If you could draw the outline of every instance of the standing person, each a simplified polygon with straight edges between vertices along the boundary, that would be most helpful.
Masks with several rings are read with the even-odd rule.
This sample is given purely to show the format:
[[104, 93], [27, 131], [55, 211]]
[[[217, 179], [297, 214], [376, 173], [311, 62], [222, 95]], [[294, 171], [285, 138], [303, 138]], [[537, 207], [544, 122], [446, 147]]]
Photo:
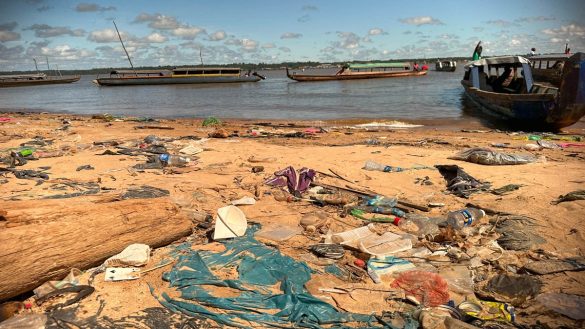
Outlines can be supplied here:
[[414, 62], [413, 69], [414, 71], [418, 71], [420, 70], [419, 65], [417, 62]]
[[531, 48], [531, 53], [530, 51], [531, 56], [534, 56], [535, 54], [536, 48], [532, 47], [534, 48]]
[[568, 48], [568, 43], [566, 43], [565, 48], [564, 54], [565, 52], [565, 54], [569, 54], [570, 48]]
[[482, 47], [481, 43], [483, 42], [479, 41], [474, 50], [473, 57], [474, 62], [476, 60], [477, 60], [481, 59]]

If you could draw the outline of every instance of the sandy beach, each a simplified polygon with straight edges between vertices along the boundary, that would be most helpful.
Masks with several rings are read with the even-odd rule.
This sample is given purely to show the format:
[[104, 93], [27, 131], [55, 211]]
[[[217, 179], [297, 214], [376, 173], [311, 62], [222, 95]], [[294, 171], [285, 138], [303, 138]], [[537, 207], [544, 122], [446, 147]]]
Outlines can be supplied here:
[[[104, 116], [28, 113], [4, 113], [5, 121], [0, 123], [0, 156], [10, 158], [10, 150], [18, 150], [23, 143], [33, 148], [38, 159], [8, 170], [8, 163], [0, 164], [0, 206], [0, 283], [4, 301], [22, 301], [30, 307], [21, 314], [40, 314], [68, 298], [64, 295], [37, 306], [31, 289], [16, 289], [27, 272], [18, 262], [51, 262], [52, 267], [36, 268], [39, 277], [62, 280], [75, 264], [84, 264], [78, 283], [95, 287], [95, 291], [77, 303], [49, 313], [49, 327], [58, 328], [59, 322], [97, 328], [127, 327], [160, 321], [155, 327], [179, 328], [190, 316], [170, 311], [158, 302], [163, 292], [176, 299], [180, 293], [161, 277], [178, 262], [177, 246], [189, 245], [190, 250], [222, 250], [223, 244], [210, 238], [215, 221], [206, 222], [206, 214], [215, 219], [217, 210], [244, 196], [255, 198], [255, 204], [239, 206], [249, 223], [259, 223], [264, 227], [297, 229], [297, 234], [284, 241], [259, 240], [297, 261], [306, 262], [314, 271], [305, 287], [314, 296], [334, 306], [338, 311], [366, 314], [409, 310], [409, 305], [386, 298], [397, 274], [384, 275], [380, 284], [375, 284], [363, 270], [359, 280], [345, 281], [323, 270], [325, 263], [351, 267], [364, 254], [347, 248], [342, 259], [318, 259], [310, 250], [327, 232], [338, 233], [369, 224], [346, 213], [340, 204], [310, 202], [309, 191], [300, 200], [278, 201], [274, 197], [279, 189], [264, 184], [275, 172], [290, 166], [298, 170], [304, 167], [317, 171], [313, 183], [339, 187], [348, 198], [356, 197], [356, 191], [396, 198], [428, 209], [424, 211], [406, 207], [410, 213], [433, 218], [446, 218], [448, 212], [460, 210], [470, 203], [487, 211], [476, 232], [466, 237], [455, 237], [443, 232], [443, 240], [414, 239], [414, 247], [454, 251], [450, 254], [412, 261], [419, 269], [442, 274], [448, 266], [465, 267], [470, 289], [448, 291], [456, 305], [467, 299], [484, 297], [485, 285], [496, 275], [525, 276], [539, 282], [540, 288], [515, 304], [516, 324], [531, 326], [539, 323], [554, 327], [582, 327], [582, 320], [562, 314], [540, 301], [539, 295], [557, 293], [585, 298], [585, 273], [576, 269], [542, 274], [524, 270], [527, 264], [577, 259], [576, 263], [583, 264], [585, 200], [552, 203], [561, 195], [585, 188], [585, 131], [582, 126], [568, 127], [562, 134], [540, 135], [490, 130], [480, 127], [427, 126], [405, 127], [395, 124], [358, 126], [373, 121], [267, 121], [225, 120], [218, 126], [202, 126], [203, 119], [159, 120], [152, 122]], [[105, 282], [103, 274], [92, 275], [90, 270], [131, 243], [146, 243], [139, 239], [141, 232], [127, 229], [134, 220], [140, 222], [144, 216], [153, 221], [147, 241], [159, 241], [144, 269], [164, 264], [133, 281]], [[141, 169], [138, 165], [147, 163], [147, 136], [155, 134], [171, 155], [188, 146], [199, 149], [186, 168]], [[515, 227], [543, 239], [521, 250], [487, 249], [504, 234], [496, 229], [500, 220], [512, 214], [530, 218]], [[448, 158], [461, 151], [479, 146], [501, 152], [534, 156], [539, 161], [518, 165], [483, 165]], [[492, 187], [464, 198], [448, 193], [447, 182], [434, 165], [457, 165], [479, 182], [488, 182]], [[120, 200], [118, 195], [141, 185], [169, 191], [160, 198]], [[367, 160], [407, 169], [400, 172], [369, 171], [362, 169]], [[302, 217], [318, 214], [326, 223], [313, 232], [300, 225]], [[18, 179], [12, 171], [28, 169], [46, 173], [47, 178]], [[377, 232], [405, 233], [392, 223], [374, 223]], [[364, 287], [351, 295], [322, 291], [336, 287]], [[234, 288], [208, 288], [217, 296], [232, 296]], [[539, 139], [565, 146], [553, 149], [534, 147]], [[489, 191], [514, 183], [520, 187], [500, 195]], [[200, 328], [215, 326], [214, 322], [201, 317]], [[34, 238], [18, 239], [19, 232], [34, 233]], [[81, 261], [95, 249], [101, 257]], [[112, 222], [108, 233], [107, 220], [117, 221], [125, 216], [127, 223]], [[115, 153], [123, 147], [134, 151], [129, 154]], [[219, 129], [224, 138], [208, 137]], [[50, 209], [52, 214], [44, 216], [42, 209]], [[46, 144], [29, 144], [35, 139]], [[114, 155], [102, 155], [109, 149]], [[212, 309], [222, 315], [224, 310]]]

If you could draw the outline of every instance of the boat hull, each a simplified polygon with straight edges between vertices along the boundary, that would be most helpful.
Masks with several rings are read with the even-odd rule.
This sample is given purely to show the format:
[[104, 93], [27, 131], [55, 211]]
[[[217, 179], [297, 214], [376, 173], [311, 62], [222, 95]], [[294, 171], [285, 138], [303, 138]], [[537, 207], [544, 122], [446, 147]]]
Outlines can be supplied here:
[[238, 77], [164, 77], [143, 77], [135, 78], [137, 77], [114, 78], [98, 78], [93, 81], [100, 86], [122, 86], [145, 85], [154, 85], [177, 84], [197, 84], [220, 83], [231, 83], [254, 82], [261, 80], [261, 78], [256, 76], [242, 76]]
[[368, 79], [385, 78], [403, 77], [416, 76], [422, 76], [427, 74], [427, 71], [408, 71], [404, 72], [383, 72], [372, 74], [351, 74], [329, 75], [309, 75], [287, 74], [290, 79], [301, 82], [320, 81], [348, 80]]
[[48, 77], [44, 79], [34, 80], [24, 80], [4, 81], [0, 81], [0, 87], [10, 87], [31, 86], [42, 85], [71, 83], [76, 82], [80, 80], [80, 76], [64, 76], [62, 77]]
[[436, 71], [445, 72], [454, 72], [456, 71], [456, 67], [444, 67], [442, 68], [436, 68]]
[[542, 130], [549, 130], [556, 131], [560, 129], [571, 125], [577, 122], [582, 117], [585, 112], [585, 105], [581, 104], [573, 104], [564, 109], [561, 114], [555, 95], [549, 94], [503, 94], [480, 90], [469, 85], [466, 81], [462, 81], [466, 95], [484, 114], [504, 120], [512, 126], [525, 129]]

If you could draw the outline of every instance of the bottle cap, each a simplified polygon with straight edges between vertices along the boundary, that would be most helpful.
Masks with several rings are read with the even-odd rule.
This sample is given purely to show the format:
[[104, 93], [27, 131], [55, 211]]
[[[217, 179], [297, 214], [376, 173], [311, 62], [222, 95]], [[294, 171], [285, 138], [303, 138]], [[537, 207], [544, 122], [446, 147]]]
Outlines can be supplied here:
[[395, 217], [394, 222], [393, 220], [394, 225], [399, 225], [399, 223], [402, 219], [398, 217]]

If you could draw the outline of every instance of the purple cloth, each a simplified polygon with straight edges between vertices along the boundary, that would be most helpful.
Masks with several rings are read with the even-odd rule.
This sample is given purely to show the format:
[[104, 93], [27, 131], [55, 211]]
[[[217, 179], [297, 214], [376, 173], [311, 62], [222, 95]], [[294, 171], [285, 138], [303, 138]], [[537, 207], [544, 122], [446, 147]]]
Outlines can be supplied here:
[[274, 177], [264, 182], [268, 185], [273, 186], [280, 186], [282, 187], [287, 186], [290, 193], [298, 197], [309, 188], [310, 184], [313, 180], [316, 173], [313, 169], [303, 168], [300, 170], [298, 176], [296, 170], [291, 166], [283, 169], [275, 172]]

